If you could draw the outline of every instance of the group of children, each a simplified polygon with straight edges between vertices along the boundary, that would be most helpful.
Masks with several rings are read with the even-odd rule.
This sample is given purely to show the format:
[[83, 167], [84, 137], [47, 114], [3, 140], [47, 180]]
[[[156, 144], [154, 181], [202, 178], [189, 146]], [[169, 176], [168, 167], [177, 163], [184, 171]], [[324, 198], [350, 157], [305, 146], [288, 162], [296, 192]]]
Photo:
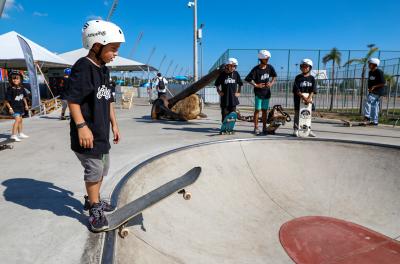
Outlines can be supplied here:
[[[258, 54], [259, 64], [251, 69], [245, 80], [254, 87], [254, 101], [255, 103], [253, 120], [254, 122], [254, 134], [258, 136], [261, 132], [259, 128], [259, 113], [261, 110], [262, 116], [262, 133], [267, 135], [267, 113], [271, 96], [271, 89], [276, 82], [277, 74], [273, 66], [268, 63], [272, 53], [266, 50], [261, 50]], [[221, 73], [215, 82], [215, 86], [220, 97], [221, 116], [223, 121], [226, 115], [237, 110], [236, 108], [239, 103], [238, 97], [240, 96], [241, 89], [243, 85], [240, 75], [236, 70], [239, 61], [235, 58], [229, 58], [225, 65], [225, 71]], [[298, 136], [299, 114], [301, 100], [307, 104], [311, 104], [313, 95], [316, 93], [316, 87], [315, 78], [311, 75], [311, 71], [313, 64], [310, 59], [303, 59], [300, 64], [301, 74], [296, 76], [293, 88], [293, 94], [295, 110], [294, 129], [293, 135]], [[316, 137], [312, 131], [309, 136]], [[308, 94], [306, 97], [304, 94]]]
[[[71, 116], [70, 127], [70, 136], [71, 148], [84, 169], [84, 180], [87, 194], [84, 203], [84, 209], [89, 210], [89, 223], [92, 231], [101, 231], [109, 228], [105, 212], [110, 212], [116, 209], [106, 201], [100, 198], [100, 191], [103, 179], [108, 174], [109, 166], [109, 151], [111, 147], [109, 139], [111, 130], [113, 134], [113, 141], [116, 145], [121, 139], [113, 105], [114, 98], [109, 70], [105, 65], [110, 62], [117, 56], [120, 44], [125, 42], [124, 32], [118, 26], [108, 21], [94, 20], [85, 23], [82, 32], [83, 47], [88, 50], [88, 55], [78, 60], [66, 74], [66, 88], [62, 96], [67, 101]], [[254, 134], [260, 134], [258, 123], [259, 112], [262, 111], [262, 132], [267, 134], [267, 112], [271, 95], [271, 89], [276, 82], [277, 74], [273, 67], [268, 63], [271, 56], [270, 51], [262, 50], [258, 54], [259, 64], [252, 69], [245, 79], [254, 87], [255, 100], [254, 121]], [[215, 85], [221, 98], [220, 102], [222, 119], [230, 112], [235, 111], [243, 84], [240, 75], [236, 70], [238, 63], [237, 59], [231, 57], [226, 64], [226, 70], [217, 78]], [[9, 73], [10, 87], [7, 92], [7, 101], [6, 105], [15, 119], [11, 138], [17, 141], [29, 137], [22, 133], [22, 115], [28, 108], [25, 91], [22, 85], [22, 76], [19, 71]], [[300, 65], [301, 73], [296, 77], [293, 89], [295, 109], [294, 135], [298, 129], [300, 100], [310, 104], [313, 96], [316, 92], [316, 85], [314, 77], [310, 73], [313, 65], [311, 60], [305, 58]], [[382, 73], [376, 69], [379, 64], [376, 60], [370, 60], [370, 68], [373, 73], [369, 77], [369, 81], [371, 97], [368, 101], [369, 105], [366, 110], [366, 118], [370, 118], [371, 112], [376, 123], [376, 95], [382, 87]], [[159, 79], [164, 84], [159, 86], [159, 96], [163, 95], [166, 83], [160, 74]], [[309, 93], [308, 97], [302, 94]]]

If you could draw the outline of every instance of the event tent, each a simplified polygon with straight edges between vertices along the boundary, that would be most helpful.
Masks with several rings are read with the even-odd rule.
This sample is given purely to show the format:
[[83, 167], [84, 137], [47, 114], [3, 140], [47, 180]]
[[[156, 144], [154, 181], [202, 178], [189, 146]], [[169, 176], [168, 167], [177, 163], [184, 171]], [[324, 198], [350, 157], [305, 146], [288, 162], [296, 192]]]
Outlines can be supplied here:
[[20, 46], [18, 35], [24, 39], [29, 45], [32, 51], [33, 56], [34, 60], [38, 63], [41, 68], [64, 68], [72, 65], [66, 61], [59, 56], [25, 37], [13, 31], [7, 33], [0, 35], [0, 68], [26, 68], [26, 65], [23, 52]]
[[[132, 60], [119, 56], [117, 56], [113, 61], [106, 65], [112, 69], [110, 70], [121, 71], [158, 71], [154, 67], [145, 65], [145, 64]], [[74, 64], [78, 59], [87, 55], [89, 50], [83, 48], [79, 49], [64, 53], [58, 55], [67, 61], [71, 64]]]

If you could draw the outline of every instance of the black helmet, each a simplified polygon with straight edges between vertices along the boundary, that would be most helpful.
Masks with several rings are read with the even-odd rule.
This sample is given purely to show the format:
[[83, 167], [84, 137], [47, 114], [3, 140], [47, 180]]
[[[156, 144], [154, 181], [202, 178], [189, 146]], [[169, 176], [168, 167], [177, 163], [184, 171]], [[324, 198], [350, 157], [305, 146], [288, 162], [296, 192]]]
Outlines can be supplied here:
[[23, 81], [23, 76], [21, 72], [17, 70], [11, 70], [8, 74], [8, 80], [10, 85], [14, 85], [12, 81], [12, 77], [16, 75], [19, 75], [21, 80], [21, 85]]
[[160, 72], [156, 74], [158, 75], [156, 76], [161, 77], [162, 76]]

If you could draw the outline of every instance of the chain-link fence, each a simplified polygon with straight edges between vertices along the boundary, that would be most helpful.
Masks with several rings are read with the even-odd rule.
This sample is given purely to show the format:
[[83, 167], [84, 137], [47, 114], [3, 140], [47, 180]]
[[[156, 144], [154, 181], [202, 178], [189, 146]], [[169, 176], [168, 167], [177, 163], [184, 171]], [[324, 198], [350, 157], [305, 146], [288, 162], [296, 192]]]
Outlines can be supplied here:
[[[324, 65], [323, 60], [324, 56], [328, 54], [331, 50], [317, 50], [269, 49], [272, 55], [269, 62], [275, 69], [278, 75], [277, 83], [271, 88], [272, 96], [270, 105], [280, 104], [286, 108], [293, 108], [293, 100], [292, 89], [295, 76], [300, 73], [299, 65], [300, 59], [309, 58], [314, 61], [313, 75], [316, 76], [318, 92], [314, 100], [317, 109], [330, 109], [333, 91], [333, 98], [332, 105], [334, 111], [349, 112], [357, 113], [362, 108], [367, 92], [367, 80], [364, 79], [364, 91], [362, 94], [362, 72], [365, 72], [365, 79], [368, 76], [368, 68], [361, 64], [345, 64], [352, 59], [363, 59], [369, 50], [341, 50], [341, 65], [334, 68], [334, 79], [331, 61]], [[381, 109], [389, 116], [400, 116], [400, 85], [399, 81], [400, 73], [400, 51], [377, 51], [373, 56], [381, 58], [381, 63], [380, 67], [384, 72], [388, 80], [385, 89], [385, 95], [381, 97]], [[216, 61], [212, 68], [213, 69], [225, 62], [230, 57], [236, 57], [239, 61], [238, 71], [243, 80], [251, 69], [258, 64], [257, 54], [260, 49], [229, 49]], [[252, 86], [246, 83], [243, 88], [241, 93], [240, 102], [242, 106], [254, 106], [254, 95]], [[214, 102], [218, 101], [218, 95], [214, 89], [208, 88], [201, 92], [206, 102]]]

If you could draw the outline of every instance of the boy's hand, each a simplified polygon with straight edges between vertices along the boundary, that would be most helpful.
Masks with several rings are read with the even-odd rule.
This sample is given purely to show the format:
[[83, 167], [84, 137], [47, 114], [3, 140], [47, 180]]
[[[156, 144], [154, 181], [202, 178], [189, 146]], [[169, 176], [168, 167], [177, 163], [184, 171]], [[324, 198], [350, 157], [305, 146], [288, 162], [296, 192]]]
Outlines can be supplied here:
[[116, 126], [112, 128], [113, 134], [114, 135], [113, 142], [114, 144], [118, 144], [120, 140], [120, 135], [118, 126]]
[[269, 82], [264, 85], [268, 88], [271, 88], [272, 87], [272, 83], [270, 82]]
[[78, 129], [78, 134], [80, 146], [84, 148], [93, 148], [93, 140], [94, 140], [92, 132], [87, 126], [85, 126], [83, 127]]
[[10, 108], [9, 111], [10, 114], [14, 114], [14, 112], [12, 108]]
[[219, 91], [218, 94], [222, 97], [224, 94], [222, 91]]
[[265, 87], [265, 83], [259, 83], [254, 85], [256, 86], [254, 87], [259, 88], [264, 88]]
[[235, 93], [235, 96], [238, 97], [240, 96], [240, 93]]

